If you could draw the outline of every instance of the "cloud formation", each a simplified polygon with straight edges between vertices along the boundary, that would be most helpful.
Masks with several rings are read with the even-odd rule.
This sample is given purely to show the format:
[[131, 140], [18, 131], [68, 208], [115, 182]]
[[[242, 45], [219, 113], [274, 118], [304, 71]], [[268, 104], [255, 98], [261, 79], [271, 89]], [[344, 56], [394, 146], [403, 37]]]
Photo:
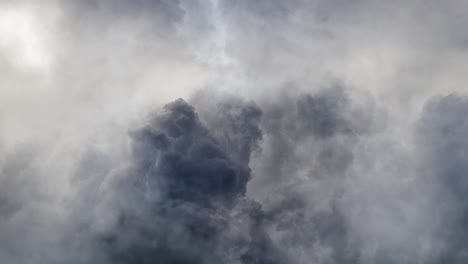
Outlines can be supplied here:
[[178, 0], [56, 1], [8, 0], [0, 3], [0, 262], [19, 264], [83, 263], [126, 264], [148, 263], [325, 264], [467, 263], [468, 255], [466, 247], [468, 209], [464, 197], [467, 190], [467, 142], [468, 124], [464, 115], [468, 111], [466, 63], [465, 1], [416, 1], [318, 0], [268, 1]]

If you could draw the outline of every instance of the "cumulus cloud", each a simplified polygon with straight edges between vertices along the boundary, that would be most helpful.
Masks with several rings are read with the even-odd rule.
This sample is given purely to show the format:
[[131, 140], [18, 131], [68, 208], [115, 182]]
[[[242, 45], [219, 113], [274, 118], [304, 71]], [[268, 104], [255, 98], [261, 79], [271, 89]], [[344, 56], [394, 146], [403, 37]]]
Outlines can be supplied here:
[[[258, 131], [258, 125], [260, 110], [253, 108], [257, 115], [225, 115], [222, 120], [216, 120], [220, 130], [226, 129], [219, 138], [202, 124], [194, 108], [181, 99], [166, 105], [161, 113], [151, 119], [148, 125], [131, 133], [133, 150], [130, 164], [118, 172], [110, 175], [106, 180], [102, 194], [104, 203], [100, 207], [113, 208], [113, 217], [108, 228], [99, 236], [110, 256], [110, 260], [116, 263], [149, 263], [156, 260], [168, 263], [277, 263], [276, 254], [261, 226], [263, 215], [260, 205], [245, 196], [247, 183], [250, 177], [249, 158], [250, 152], [247, 145], [256, 144], [261, 135]], [[237, 136], [243, 135], [234, 145], [225, 138], [233, 131], [232, 127], [245, 128], [253, 125], [253, 134], [249, 130], [233, 133]], [[253, 109], [240, 103], [232, 111], [248, 113]]]

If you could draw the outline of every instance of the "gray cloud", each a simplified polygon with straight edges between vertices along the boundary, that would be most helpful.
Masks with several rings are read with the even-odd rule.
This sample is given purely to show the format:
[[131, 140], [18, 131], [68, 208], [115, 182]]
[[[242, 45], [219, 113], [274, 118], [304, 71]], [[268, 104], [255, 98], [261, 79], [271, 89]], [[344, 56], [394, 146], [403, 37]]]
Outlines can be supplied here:
[[467, 209], [464, 199], [464, 193], [466, 193], [467, 183], [466, 166], [467, 162], [466, 150], [467, 146], [466, 135], [468, 127], [464, 115], [468, 106], [468, 101], [465, 97], [457, 95], [432, 98], [425, 106], [418, 127], [419, 134], [418, 141], [424, 154], [424, 163], [426, 167], [427, 179], [435, 182], [437, 190], [434, 203], [434, 214], [440, 226], [437, 233], [438, 238], [441, 243], [441, 256], [437, 263], [462, 263], [466, 261], [468, 256], [465, 247]]

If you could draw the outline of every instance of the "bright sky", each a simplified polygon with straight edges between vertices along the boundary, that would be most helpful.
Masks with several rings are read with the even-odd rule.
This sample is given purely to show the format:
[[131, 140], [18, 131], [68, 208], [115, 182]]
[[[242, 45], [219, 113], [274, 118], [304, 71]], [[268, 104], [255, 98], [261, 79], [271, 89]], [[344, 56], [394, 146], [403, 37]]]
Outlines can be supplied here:
[[46, 71], [50, 69], [52, 62], [50, 47], [48, 40], [48, 21], [42, 21], [36, 16], [33, 7], [22, 5], [14, 5], [2, 4], [0, 10], [0, 56], [17, 67], [27, 70]]

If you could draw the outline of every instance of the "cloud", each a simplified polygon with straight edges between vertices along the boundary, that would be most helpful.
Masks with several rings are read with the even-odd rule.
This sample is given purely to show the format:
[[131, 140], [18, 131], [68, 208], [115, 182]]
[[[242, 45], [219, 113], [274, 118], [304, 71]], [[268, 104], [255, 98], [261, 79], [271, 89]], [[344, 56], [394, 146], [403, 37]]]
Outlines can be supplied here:
[[[132, 144], [132, 155], [131, 162], [118, 172], [109, 175], [104, 184], [102, 204], [98, 207], [114, 210], [110, 227], [96, 237], [102, 241], [104, 250], [109, 252], [110, 261], [118, 263], [147, 263], [156, 259], [168, 263], [277, 263], [278, 259], [273, 258], [282, 253], [275, 253], [266, 233], [262, 229], [263, 213], [259, 205], [245, 196], [246, 186], [250, 177], [249, 158], [251, 144], [255, 145], [260, 138], [258, 128], [261, 112], [253, 106], [236, 99], [236, 105], [218, 105], [226, 114], [219, 115], [222, 119], [214, 120], [220, 133], [214, 133], [201, 122], [194, 108], [180, 98], [164, 107], [161, 113], [152, 116], [148, 124], [141, 128], [131, 132]], [[231, 139], [230, 135], [241, 136]], [[238, 133], [235, 128], [243, 131]], [[241, 130], [247, 127], [251, 129]]]
[[465, 1], [405, 1], [331, 0], [255, 1], [189, 0], [43, 1], [22, 0], [1, 2], [0, 23], [0, 263], [31, 263], [270, 263], [466, 263], [466, 207], [464, 203], [466, 162], [466, 65]]
[[467, 207], [463, 199], [467, 186], [467, 158], [466, 151], [468, 146], [465, 135], [468, 130], [468, 125], [464, 117], [468, 104], [468, 100], [463, 96], [453, 94], [433, 98], [425, 104], [418, 128], [419, 134], [418, 141], [424, 156], [424, 165], [426, 166], [427, 180], [435, 181], [437, 190], [434, 203], [434, 216], [438, 221], [439, 225], [437, 235], [441, 242], [440, 249], [441, 255], [437, 263], [464, 263], [467, 259], [467, 253], [464, 248], [467, 229], [465, 221], [467, 214]]

